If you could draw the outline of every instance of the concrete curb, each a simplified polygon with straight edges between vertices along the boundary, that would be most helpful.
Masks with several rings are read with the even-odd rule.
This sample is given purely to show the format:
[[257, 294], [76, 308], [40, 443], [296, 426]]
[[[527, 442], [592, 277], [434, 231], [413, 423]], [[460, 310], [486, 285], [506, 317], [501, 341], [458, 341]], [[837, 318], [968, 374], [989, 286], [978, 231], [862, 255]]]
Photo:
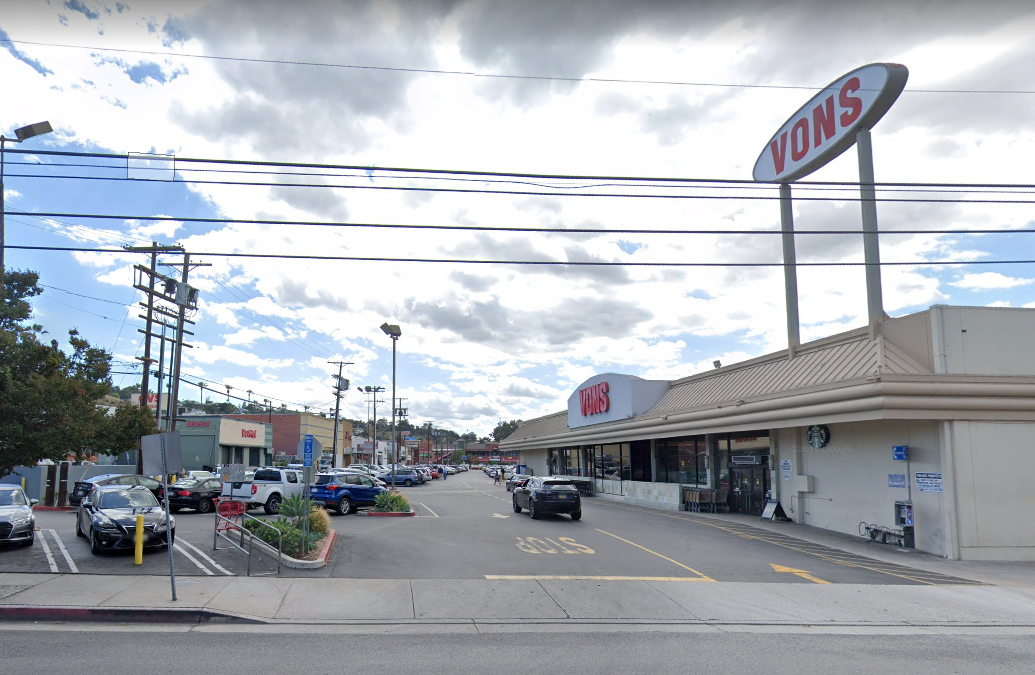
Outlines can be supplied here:
[[226, 623], [241, 623], [260, 624], [265, 622], [257, 619], [229, 613], [200, 608], [134, 608], [104, 607], [7, 605], [0, 607], [0, 621], [71, 621], [94, 622], [130, 622], [187, 624]]
[[357, 515], [383, 517], [402, 517], [415, 516], [416, 512], [412, 509], [407, 512], [384, 512], [368, 511], [358, 512]]

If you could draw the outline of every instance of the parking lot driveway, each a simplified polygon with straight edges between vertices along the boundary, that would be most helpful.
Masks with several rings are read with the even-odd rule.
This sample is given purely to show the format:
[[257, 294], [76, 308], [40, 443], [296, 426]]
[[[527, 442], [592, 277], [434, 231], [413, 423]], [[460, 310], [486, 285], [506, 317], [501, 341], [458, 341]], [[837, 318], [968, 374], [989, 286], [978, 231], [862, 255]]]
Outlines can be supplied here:
[[526, 512], [514, 513], [511, 493], [479, 472], [470, 472], [403, 491], [418, 516], [410, 518], [333, 517], [332, 523], [339, 535], [330, 565], [318, 574], [348, 578], [527, 580], [563, 584], [557, 591], [578, 586], [570, 582], [639, 582], [647, 584], [737, 582], [796, 585], [827, 584], [937, 585], [974, 583], [967, 580], [926, 573], [739, 524], [708, 522], [689, 514], [640, 508], [598, 498], [583, 498], [583, 520], [573, 521], [566, 515], [547, 515], [533, 521]]
[[[107, 552], [97, 555], [91, 554], [88, 539], [75, 536], [75, 513], [61, 511], [36, 513], [36, 540], [33, 546], [5, 546], [0, 549], [0, 572], [54, 573], [130, 575], [167, 575], [169, 571], [169, 557], [165, 549], [145, 549], [142, 565], [135, 565], [133, 550]], [[176, 537], [173, 549], [173, 563], [176, 573], [185, 575], [230, 576], [244, 573], [247, 561], [244, 555], [222, 543], [221, 550], [212, 551], [212, 533], [215, 518], [210, 514], [181, 513], [176, 515]]]

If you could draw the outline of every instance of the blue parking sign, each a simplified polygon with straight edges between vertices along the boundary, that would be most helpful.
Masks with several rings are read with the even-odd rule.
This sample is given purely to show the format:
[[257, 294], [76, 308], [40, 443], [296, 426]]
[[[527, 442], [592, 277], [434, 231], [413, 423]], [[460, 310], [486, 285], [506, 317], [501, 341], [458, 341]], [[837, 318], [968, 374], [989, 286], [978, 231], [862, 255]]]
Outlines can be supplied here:
[[311, 435], [304, 435], [303, 467], [311, 467], [313, 464], [313, 443], [314, 437]]
[[909, 446], [893, 446], [893, 460], [902, 461], [909, 460]]

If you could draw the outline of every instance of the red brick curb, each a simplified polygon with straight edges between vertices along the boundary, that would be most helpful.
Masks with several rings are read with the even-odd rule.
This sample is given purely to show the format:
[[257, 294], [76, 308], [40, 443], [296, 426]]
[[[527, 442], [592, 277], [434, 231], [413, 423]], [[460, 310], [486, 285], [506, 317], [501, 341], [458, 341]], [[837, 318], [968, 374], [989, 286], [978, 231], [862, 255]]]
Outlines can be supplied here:
[[317, 559], [326, 563], [326, 561], [329, 555], [334, 542], [336, 539], [337, 534], [334, 529], [330, 529], [328, 535], [325, 539], [320, 553]]
[[75, 510], [75, 507], [60, 507], [42, 506], [37, 504], [33, 506], [33, 511], [70, 511]]

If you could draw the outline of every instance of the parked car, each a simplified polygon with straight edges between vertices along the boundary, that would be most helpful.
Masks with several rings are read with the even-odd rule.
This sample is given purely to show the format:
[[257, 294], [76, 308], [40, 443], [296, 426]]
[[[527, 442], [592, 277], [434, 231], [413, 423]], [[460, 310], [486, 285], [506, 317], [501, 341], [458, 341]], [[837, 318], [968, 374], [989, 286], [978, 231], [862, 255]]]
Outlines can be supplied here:
[[316, 483], [310, 487], [310, 496], [313, 502], [334, 510], [343, 515], [356, 511], [360, 506], [373, 506], [378, 495], [385, 492], [385, 488], [376, 485], [371, 477], [356, 473], [321, 473], [316, 476]]
[[109, 485], [105, 486], [95, 486], [80, 503], [76, 518], [76, 536], [89, 538], [92, 553], [97, 554], [104, 550], [131, 549], [135, 546], [135, 535], [136, 517], [141, 514], [144, 519], [144, 547], [165, 547], [175, 542], [175, 520], [168, 515], [168, 530], [166, 523], [167, 514], [150, 491], [142, 486]]
[[103, 474], [76, 482], [68, 499], [70, 506], [78, 506], [84, 497], [96, 486], [119, 486], [123, 487], [142, 486], [146, 488], [159, 500], [163, 499], [162, 483], [157, 480], [146, 476], [130, 474]]
[[224, 482], [220, 496], [245, 502], [248, 509], [262, 506], [268, 515], [277, 514], [284, 497], [302, 493], [303, 487], [301, 470], [274, 468], [257, 468], [251, 480], [238, 482]]
[[425, 480], [434, 480], [435, 476], [431, 468], [425, 466], [415, 467], [425, 476]]
[[380, 475], [379, 478], [385, 482], [388, 486], [397, 485], [403, 485], [409, 487], [416, 484], [422, 484], [425, 480], [424, 475], [416, 469], [410, 468], [401, 468], [395, 470], [394, 474], [390, 472]]
[[506, 480], [505, 484], [507, 491], [513, 491], [517, 485], [522, 483], [527, 480], [531, 476], [524, 474], [514, 474]]
[[29, 500], [20, 486], [14, 485], [0, 485], [0, 544], [17, 542], [29, 547], [34, 544], [35, 518], [32, 507], [39, 501], [35, 499]]
[[544, 477], [530, 477], [522, 486], [516, 487], [513, 491], [513, 509], [515, 513], [521, 513], [523, 509], [527, 509], [532, 519], [538, 519], [543, 513], [570, 514], [571, 520], [580, 520], [582, 515], [581, 508], [581, 498], [575, 485], [568, 480], [560, 478]]
[[169, 511], [175, 513], [184, 508], [192, 509], [200, 513], [208, 513], [212, 511], [214, 506], [214, 500], [221, 495], [223, 482], [218, 478], [182, 478], [169, 487]]

